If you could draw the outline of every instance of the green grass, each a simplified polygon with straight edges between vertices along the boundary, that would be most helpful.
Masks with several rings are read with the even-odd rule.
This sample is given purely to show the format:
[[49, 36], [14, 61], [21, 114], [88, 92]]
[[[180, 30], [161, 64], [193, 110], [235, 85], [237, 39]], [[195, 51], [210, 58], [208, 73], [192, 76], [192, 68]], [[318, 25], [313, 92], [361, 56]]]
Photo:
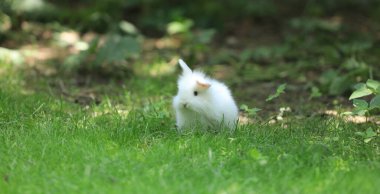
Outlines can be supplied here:
[[355, 132], [364, 130], [369, 126], [352, 124], [329, 118], [312, 118], [300, 120], [293, 119], [285, 128], [281, 124], [267, 125], [263, 124], [245, 125], [240, 126], [235, 133], [222, 132], [218, 133], [200, 132], [178, 134], [173, 127], [174, 120], [170, 110], [170, 98], [156, 100], [121, 113], [105, 103], [87, 109], [48, 96], [36, 94], [30, 95], [23, 95], [10, 88], [6, 87], [0, 91], [0, 193], [377, 193], [380, 189], [380, 162], [379, 137], [366, 144]]
[[[177, 5], [168, 6], [163, 16], [149, 9], [157, 4], [147, 0], [144, 7], [132, 2], [128, 17], [140, 32], [131, 36], [126, 32], [117, 13], [125, 13], [126, 6], [102, 6], [98, 3], [75, 3], [84, 15], [73, 13], [73, 8], [56, 10], [54, 14], [63, 17], [59, 20], [33, 12], [26, 15], [13, 9], [6, 15], [0, 13], [0, 20], [5, 20], [5, 25], [0, 25], [0, 135], [0, 194], [27, 193], [194, 193], [355, 193], [371, 194], [380, 192], [380, 126], [372, 123], [356, 124], [319, 114], [325, 110], [348, 111], [353, 105], [348, 99], [354, 85], [371, 78], [379, 81], [380, 59], [378, 9], [370, 3], [343, 3], [335, 0], [330, 3], [308, 1], [301, 14], [296, 0], [285, 6], [263, 2], [245, 7], [253, 13], [227, 6], [229, 15], [215, 13], [224, 13], [223, 6], [205, 1], [208, 6], [196, 6], [196, 10], [209, 9], [216, 20], [200, 15], [205, 21], [190, 16], [191, 10]], [[177, 133], [170, 101], [176, 90], [176, 81], [179, 71], [175, 63], [179, 57], [186, 59], [192, 68], [200, 68], [228, 83], [239, 103], [251, 108], [260, 108], [254, 124], [240, 125], [235, 132], [195, 132]], [[126, 44], [120, 48], [112, 44], [92, 48], [91, 42], [98, 37], [101, 43], [107, 36], [116, 35], [140, 45]], [[177, 34], [164, 33], [166, 24], [175, 21], [181, 23], [192, 20], [195, 26]], [[264, 124], [263, 120], [267, 120], [277, 114], [280, 107], [290, 107], [293, 111], [276, 124]], [[281, 83], [287, 83], [286, 92], [272, 102], [264, 101]], [[376, 134], [371, 141], [365, 142], [366, 131], [370, 126]], [[235, 21], [222, 23], [224, 30], [214, 28], [224, 16]], [[74, 44], [64, 41], [63, 34], [79, 38]], [[313, 88], [323, 96], [311, 99]], [[90, 46], [83, 56], [84, 42]], [[133, 56], [125, 56], [123, 51], [134, 52]], [[232, 16], [238, 10], [241, 21]], [[106, 34], [92, 32], [98, 28]], [[72, 54], [82, 52], [81, 57]], [[276, 14], [264, 10], [275, 10]], [[101, 55], [101, 61], [94, 61]]]

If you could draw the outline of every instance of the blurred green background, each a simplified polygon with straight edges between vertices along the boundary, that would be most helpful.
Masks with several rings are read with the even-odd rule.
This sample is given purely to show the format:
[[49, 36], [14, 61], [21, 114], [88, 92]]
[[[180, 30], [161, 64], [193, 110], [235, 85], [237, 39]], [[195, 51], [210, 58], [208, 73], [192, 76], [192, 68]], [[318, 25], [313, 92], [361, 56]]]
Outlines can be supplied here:
[[[213, 76], [226, 82], [231, 86], [238, 100], [252, 106], [264, 106], [263, 101], [280, 83], [288, 83], [288, 96], [279, 104], [306, 102], [318, 98], [317, 103], [328, 104], [348, 104], [347, 98], [353, 90], [356, 83], [365, 81], [369, 78], [379, 79], [380, 33], [380, 0], [291, 0], [287, 1], [263, 0], [208, 1], [194, 0], [190, 1], [156, 0], [69, 0], [65, 1], [51, 0], [2, 0], [0, 4], [0, 58], [22, 73], [27, 81], [26, 87], [35, 91], [43, 90], [41, 82], [57, 93], [73, 93], [77, 87], [88, 87], [96, 91], [93, 95], [98, 96], [113, 87], [94, 89], [92, 88], [111, 83], [130, 83], [132, 79], [140, 77], [154, 80], [154, 82], [171, 84], [165, 96], [175, 92], [176, 62], [179, 57], [184, 58], [192, 67], [200, 67]], [[120, 89], [116, 85], [115, 94]]]

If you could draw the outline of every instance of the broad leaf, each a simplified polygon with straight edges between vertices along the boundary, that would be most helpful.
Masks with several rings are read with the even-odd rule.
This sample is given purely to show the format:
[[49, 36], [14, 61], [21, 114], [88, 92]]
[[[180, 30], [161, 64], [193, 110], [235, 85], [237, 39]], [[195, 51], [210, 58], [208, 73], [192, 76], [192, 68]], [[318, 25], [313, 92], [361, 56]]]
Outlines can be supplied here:
[[376, 81], [377, 80], [368, 79], [366, 83], [367, 87], [372, 90], [375, 91], [376, 91], [377, 88], [380, 87], [380, 82]]
[[365, 100], [359, 99], [354, 99], [353, 102], [354, 107], [355, 107], [353, 111], [354, 116], [355, 115], [364, 116], [368, 111], [368, 104]]
[[124, 32], [128, 34], [138, 34], [139, 31], [138, 31], [137, 27], [133, 24], [129, 22], [124, 20], [125, 21], [121, 21], [119, 24], [119, 28]]
[[359, 83], [354, 85], [355, 90], [361, 89], [362, 88], [366, 88], [366, 84], [362, 83]]
[[193, 25], [194, 24], [193, 21], [188, 19], [189, 20], [179, 21], [175, 21], [168, 24], [167, 28], [167, 32], [171, 35], [181, 33], [185, 33], [190, 31], [190, 29]]
[[361, 109], [365, 109], [368, 108], [368, 104], [365, 100], [359, 99], [354, 99], [353, 102], [354, 107]]
[[370, 102], [370, 107], [371, 109], [376, 108], [380, 108], [380, 94], [378, 95], [376, 95]]
[[366, 109], [357, 109], [355, 108], [352, 113], [355, 115], [363, 116], [369, 111]]
[[373, 92], [369, 89], [365, 87], [361, 87], [363, 88], [360, 88], [354, 91], [349, 98], [349, 100], [355, 99], [358, 98], [365, 96], [371, 95]]

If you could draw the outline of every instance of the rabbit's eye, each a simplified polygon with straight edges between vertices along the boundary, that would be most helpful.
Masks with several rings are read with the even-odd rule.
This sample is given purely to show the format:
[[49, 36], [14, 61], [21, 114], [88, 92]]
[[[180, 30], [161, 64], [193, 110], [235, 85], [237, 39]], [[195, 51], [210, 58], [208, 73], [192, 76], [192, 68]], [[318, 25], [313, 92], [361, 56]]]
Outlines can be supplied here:
[[198, 91], [194, 91], [194, 96], [197, 96], [198, 95]]

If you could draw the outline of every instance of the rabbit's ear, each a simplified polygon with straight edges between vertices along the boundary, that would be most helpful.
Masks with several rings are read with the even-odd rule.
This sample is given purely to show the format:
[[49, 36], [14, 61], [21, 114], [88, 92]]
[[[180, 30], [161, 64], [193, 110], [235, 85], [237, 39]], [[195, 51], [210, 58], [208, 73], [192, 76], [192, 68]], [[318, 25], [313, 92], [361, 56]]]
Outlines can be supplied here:
[[196, 82], [197, 86], [195, 86], [199, 89], [204, 90], [208, 89], [211, 85], [211, 84], [204, 82], [202, 82], [197, 80]]
[[185, 62], [181, 59], [179, 59], [179, 63], [184, 73], [192, 73], [192, 71]]

